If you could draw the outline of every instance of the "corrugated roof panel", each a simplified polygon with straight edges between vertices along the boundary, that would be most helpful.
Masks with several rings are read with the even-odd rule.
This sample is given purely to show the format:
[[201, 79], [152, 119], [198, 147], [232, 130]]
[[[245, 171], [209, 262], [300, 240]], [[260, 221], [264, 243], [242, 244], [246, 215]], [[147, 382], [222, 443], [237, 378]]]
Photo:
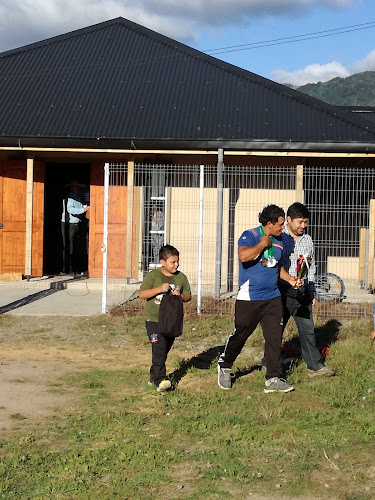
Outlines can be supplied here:
[[347, 141], [375, 142], [375, 128], [361, 120], [315, 99], [213, 58], [133, 23], [120, 18], [15, 50], [0, 54], [0, 134], [4, 136], [29, 137], [62, 137], [95, 139], [101, 137], [120, 139], [135, 138], [144, 139], [262, 141], [304, 142], [309, 141]]

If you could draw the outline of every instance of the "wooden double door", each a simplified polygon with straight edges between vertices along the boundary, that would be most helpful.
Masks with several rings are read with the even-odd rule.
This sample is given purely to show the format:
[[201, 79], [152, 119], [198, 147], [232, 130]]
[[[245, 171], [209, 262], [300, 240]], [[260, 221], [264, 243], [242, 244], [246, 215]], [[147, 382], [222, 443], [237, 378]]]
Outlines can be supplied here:
[[[0, 275], [6, 273], [18, 273], [25, 274], [26, 232], [27, 166], [26, 161], [2, 160], [0, 164]], [[110, 249], [108, 264], [108, 277], [126, 278], [126, 255], [128, 251], [132, 254], [132, 262], [134, 267], [134, 247], [127, 248], [127, 230], [134, 232], [134, 227], [128, 227], [127, 214], [128, 187], [126, 183], [110, 188], [111, 201], [109, 213], [108, 242]], [[88, 259], [89, 277], [102, 277], [103, 255], [101, 250], [103, 241], [104, 174], [104, 162], [92, 162], [90, 166], [90, 193], [89, 252]], [[33, 181], [32, 240], [31, 276], [44, 276], [44, 257], [43, 252], [49, 246], [44, 244], [44, 234], [45, 210], [49, 210], [45, 205], [45, 163], [34, 160]], [[56, 224], [60, 226], [60, 221], [56, 219]]]

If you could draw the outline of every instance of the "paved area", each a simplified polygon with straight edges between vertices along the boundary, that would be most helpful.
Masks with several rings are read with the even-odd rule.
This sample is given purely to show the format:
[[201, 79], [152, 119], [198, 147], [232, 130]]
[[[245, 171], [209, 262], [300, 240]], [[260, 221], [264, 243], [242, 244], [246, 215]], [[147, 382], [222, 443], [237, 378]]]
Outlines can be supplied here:
[[[71, 275], [47, 277], [34, 278], [29, 281], [0, 282], [0, 314], [29, 315], [89, 316], [102, 314], [102, 278], [83, 278], [75, 279]], [[131, 283], [123, 279], [107, 279], [106, 313], [114, 306], [121, 304], [136, 296], [140, 283]], [[374, 304], [375, 296], [360, 288], [358, 281], [345, 280], [345, 297], [343, 303], [362, 304], [370, 303]], [[196, 290], [192, 289], [195, 294]]]
[[[29, 315], [89, 316], [102, 314], [103, 299], [102, 292], [102, 279], [76, 279], [72, 276], [67, 275], [62, 277], [44, 277], [30, 280], [29, 282], [25, 280], [12, 282], [0, 282], [0, 314]], [[107, 283], [106, 312], [113, 306], [123, 303], [135, 294], [140, 284], [129, 284], [124, 280], [111, 280]]]

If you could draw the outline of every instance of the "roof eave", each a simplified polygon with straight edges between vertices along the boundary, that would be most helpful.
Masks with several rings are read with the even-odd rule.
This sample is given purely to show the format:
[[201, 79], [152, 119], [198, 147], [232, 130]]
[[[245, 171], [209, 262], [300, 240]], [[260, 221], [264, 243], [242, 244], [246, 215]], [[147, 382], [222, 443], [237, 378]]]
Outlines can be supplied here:
[[106, 149], [139, 150], [153, 150], [157, 149], [170, 150], [209, 150], [222, 149], [236, 151], [254, 150], [275, 152], [322, 152], [320, 151], [343, 153], [375, 153], [375, 142], [346, 142], [314, 141], [305, 142], [299, 141], [248, 140], [212, 139], [170, 139], [102, 138], [32, 137], [0, 136], [0, 148], [7, 148], [23, 150], [29, 148], [52, 148], [61, 149], [70, 148], [100, 150]]

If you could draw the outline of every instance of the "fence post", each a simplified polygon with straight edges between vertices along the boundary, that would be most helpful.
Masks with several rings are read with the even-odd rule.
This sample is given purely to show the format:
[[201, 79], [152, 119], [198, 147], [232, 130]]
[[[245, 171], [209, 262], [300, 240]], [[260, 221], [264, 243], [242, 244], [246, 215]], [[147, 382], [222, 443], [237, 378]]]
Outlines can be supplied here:
[[109, 190], [109, 163], [105, 163], [104, 168], [104, 210], [103, 233], [103, 243], [101, 248], [103, 255], [103, 262], [102, 285], [102, 314], [106, 314], [107, 300], [107, 259], [108, 251], [107, 253], [108, 235], [108, 212]]
[[223, 158], [224, 156], [223, 149], [218, 149], [217, 177], [217, 220], [216, 243], [216, 256], [215, 279], [215, 296], [220, 298], [221, 282], [222, 251], [223, 216]]
[[197, 314], [200, 314], [201, 310], [201, 305], [202, 283], [202, 263], [203, 231], [203, 227], [204, 189], [204, 165], [200, 165], [200, 183], [199, 206], [199, 228], [198, 251], [198, 267], [197, 290]]
[[366, 228], [362, 227], [361, 229], [360, 227], [360, 239], [359, 260], [359, 276], [360, 286], [361, 288], [365, 288], [366, 278], [365, 270], [366, 264]]
[[127, 213], [126, 236], [126, 251], [125, 272], [126, 278], [133, 278], [134, 276], [133, 268], [132, 264], [133, 244], [133, 209], [134, 187], [134, 161], [128, 161], [127, 170]]

